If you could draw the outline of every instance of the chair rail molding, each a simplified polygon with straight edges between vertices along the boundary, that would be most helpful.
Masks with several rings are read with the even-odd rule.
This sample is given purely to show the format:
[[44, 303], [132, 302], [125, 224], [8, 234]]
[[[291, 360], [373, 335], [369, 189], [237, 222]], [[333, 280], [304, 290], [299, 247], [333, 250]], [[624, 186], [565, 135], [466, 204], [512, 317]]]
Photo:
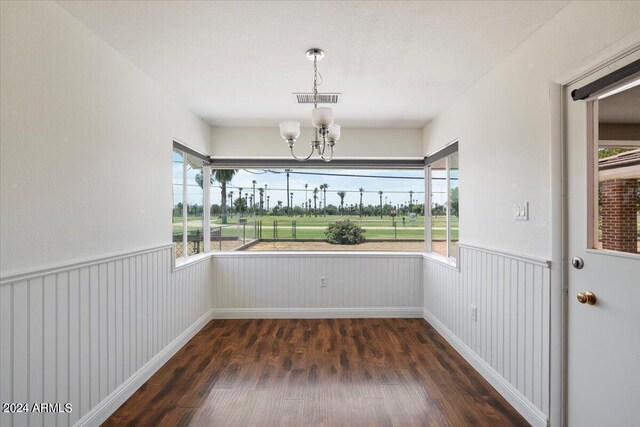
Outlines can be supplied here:
[[91, 260], [85, 260], [4, 277], [0, 290], [0, 402], [51, 402], [72, 403], [72, 413], [56, 413], [0, 414], [0, 425], [99, 425], [170, 357], [207, 323], [211, 316], [211, 262], [198, 262], [173, 272], [173, 245], [164, 245], [143, 250], [129, 251]]
[[[547, 426], [550, 410], [550, 291], [551, 275], [550, 262], [536, 258], [464, 244], [459, 244], [459, 271], [429, 258], [424, 257], [424, 318], [532, 424], [538, 426]], [[471, 310], [473, 306], [476, 312], [475, 320]]]

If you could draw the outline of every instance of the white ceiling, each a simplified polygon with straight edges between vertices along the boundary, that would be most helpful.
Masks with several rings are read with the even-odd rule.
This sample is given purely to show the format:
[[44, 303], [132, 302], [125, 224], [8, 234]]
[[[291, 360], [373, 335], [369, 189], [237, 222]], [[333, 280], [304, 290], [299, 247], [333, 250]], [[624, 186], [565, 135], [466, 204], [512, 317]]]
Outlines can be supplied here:
[[567, 2], [522, 1], [492, 2], [309, 2], [243, 2], [105, 1], [101, 2], [60, 1], [65, 9], [178, 98], [195, 113], [214, 125], [243, 126], [274, 126], [283, 119], [298, 119], [305, 124], [310, 121], [309, 105], [297, 105], [290, 93], [311, 90], [313, 65], [304, 55], [309, 47], [319, 47], [325, 50], [327, 57], [318, 65], [325, 81], [320, 90], [343, 92], [341, 102], [335, 106], [336, 122], [351, 127], [421, 127], [561, 9]]

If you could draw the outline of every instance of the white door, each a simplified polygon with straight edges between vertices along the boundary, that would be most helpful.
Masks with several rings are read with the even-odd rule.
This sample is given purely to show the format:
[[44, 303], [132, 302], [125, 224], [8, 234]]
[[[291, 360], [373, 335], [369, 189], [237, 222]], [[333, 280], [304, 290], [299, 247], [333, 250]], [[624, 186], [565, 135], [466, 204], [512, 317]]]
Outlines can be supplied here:
[[[597, 151], [589, 151], [590, 140], [598, 140], [598, 126], [592, 126], [589, 118], [592, 107], [597, 117], [605, 99], [594, 102], [572, 100], [570, 92], [609, 73], [614, 69], [640, 58], [640, 51], [635, 53], [565, 89], [564, 98], [565, 107], [567, 219], [568, 294], [566, 303], [567, 339], [567, 384], [567, 424], [571, 427], [604, 426], [609, 427], [640, 426], [640, 255], [615, 251], [596, 249], [603, 238], [597, 234], [598, 222], [590, 222], [589, 218], [598, 215], [598, 211], [597, 181], [603, 174], [597, 170]], [[629, 103], [617, 113], [621, 115], [640, 114], [640, 96], [635, 103]], [[577, 296], [588, 291], [595, 295], [596, 301], [594, 305], [579, 302]], [[571, 262], [575, 256], [585, 263], [581, 269], [575, 268]], [[615, 113], [607, 106], [608, 120], [615, 121]], [[595, 196], [589, 197], [590, 188], [596, 187]]]

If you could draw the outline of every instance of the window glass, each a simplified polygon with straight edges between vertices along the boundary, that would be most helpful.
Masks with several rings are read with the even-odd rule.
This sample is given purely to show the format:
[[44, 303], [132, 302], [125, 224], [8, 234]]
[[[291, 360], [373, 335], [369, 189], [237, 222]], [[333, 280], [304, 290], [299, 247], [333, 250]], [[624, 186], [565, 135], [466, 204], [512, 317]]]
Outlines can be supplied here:
[[459, 234], [459, 195], [458, 191], [459, 175], [459, 156], [457, 151], [448, 156], [431, 163], [428, 168], [428, 174], [430, 193], [430, 210], [429, 225], [431, 232], [431, 239], [430, 246], [431, 252], [453, 259], [457, 258]]
[[[316, 250], [366, 250], [422, 252], [424, 247], [424, 170], [299, 169], [240, 169], [214, 171], [210, 193], [211, 231], [211, 250], [282, 251]], [[338, 236], [345, 236], [341, 243], [336, 243]]]
[[203, 188], [204, 186], [202, 161], [187, 155], [186, 188], [187, 186], [187, 256], [191, 256], [200, 253], [204, 251], [204, 240], [203, 236], [204, 230], [203, 224], [204, 212]]
[[447, 257], [447, 202], [448, 198], [447, 183], [447, 169], [446, 158], [438, 161], [430, 166], [431, 211], [431, 251]]
[[182, 153], [175, 150], [173, 151], [172, 166], [172, 179], [173, 197], [172, 220], [172, 240], [175, 245], [175, 257], [178, 258], [185, 256], [183, 241], [183, 228], [184, 224], [183, 209], [183, 198], [184, 174], [183, 176], [184, 161]]
[[458, 208], [459, 204], [458, 185], [459, 178], [458, 159], [458, 153], [455, 153], [448, 157], [449, 169], [449, 191], [448, 195], [449, 199], [449, 257], [457, 258], [458, 244], [458, 219], [459, 215]]
[[598, 237], [592, 239], [595, 248], [632, 253], [640, 253], [640, 130], [640, 85], [598, 101], [598, 136], [596, 161], [597, 181], [597, 209], [594, 214], [596, 225], [593, 232]]

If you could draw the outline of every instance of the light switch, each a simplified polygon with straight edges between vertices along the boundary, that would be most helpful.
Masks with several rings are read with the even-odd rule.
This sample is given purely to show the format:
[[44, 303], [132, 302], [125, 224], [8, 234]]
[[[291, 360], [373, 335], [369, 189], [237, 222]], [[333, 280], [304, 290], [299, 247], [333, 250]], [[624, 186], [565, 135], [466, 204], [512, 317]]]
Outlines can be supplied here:
[[515, 220], [520, 221], [528, 221], [529, 217], [528, 212], [528, 202], [515, 202], [514, 207], [514, 216]]

